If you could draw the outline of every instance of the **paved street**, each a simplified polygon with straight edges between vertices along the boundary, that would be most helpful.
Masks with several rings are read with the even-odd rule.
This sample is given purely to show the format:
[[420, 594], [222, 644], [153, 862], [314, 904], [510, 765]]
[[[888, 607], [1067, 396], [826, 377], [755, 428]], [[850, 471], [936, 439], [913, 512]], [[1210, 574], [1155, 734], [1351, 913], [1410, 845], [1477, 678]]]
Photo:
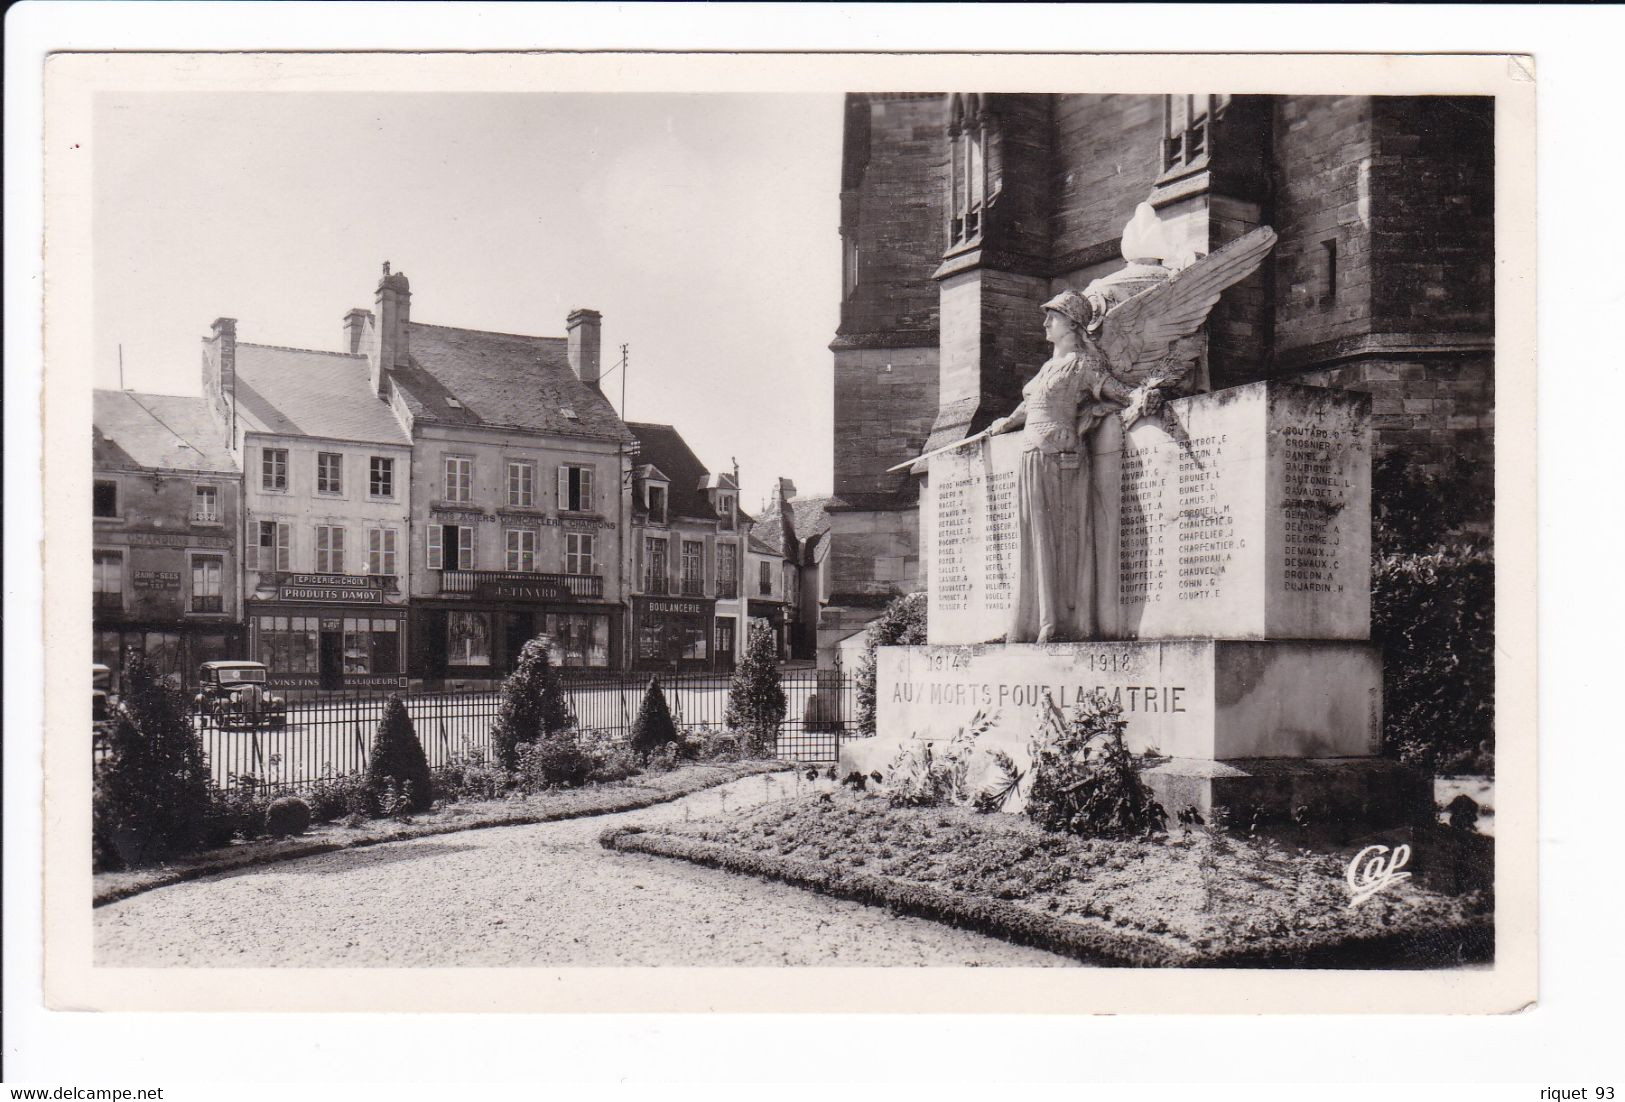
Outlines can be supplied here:
[[103, 966], [277, 966], [868, 965], [1050, 966], [1073, 963], [1052, 954], [778, 884], [670, 860], [605, 851], [596, 839], [610, 825], [702, 818], [788, 795], [793, 781], [779, 776], [754, 777], [643, 811], [531, 826], [489, 829], [340, 852], [159, 889], [95, 910], [95, 958]]

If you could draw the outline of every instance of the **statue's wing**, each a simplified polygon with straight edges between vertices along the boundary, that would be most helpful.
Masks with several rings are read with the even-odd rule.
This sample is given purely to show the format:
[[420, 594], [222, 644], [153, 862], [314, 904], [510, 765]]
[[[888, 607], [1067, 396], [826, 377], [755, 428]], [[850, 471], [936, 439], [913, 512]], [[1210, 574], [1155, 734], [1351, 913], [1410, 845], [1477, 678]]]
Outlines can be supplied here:
[[1099, 339], [1114, 374], [1127, 385], [1137, 385], [1155, 373], [1177, 343], [1196, 334], [1224, 291], [1256, 270], [1275, 243], [1277, 235], [1268, 227], [1261, 227], [1202, 258], [1169, 279], [1130, 298], [1105, 314]]

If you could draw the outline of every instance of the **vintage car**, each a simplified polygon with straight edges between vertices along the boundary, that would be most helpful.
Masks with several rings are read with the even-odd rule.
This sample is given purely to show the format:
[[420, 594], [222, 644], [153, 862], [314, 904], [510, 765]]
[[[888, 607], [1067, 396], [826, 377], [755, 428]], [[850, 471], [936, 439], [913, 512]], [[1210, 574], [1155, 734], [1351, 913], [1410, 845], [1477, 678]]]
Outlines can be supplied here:
[[222, 728], [240, 726], [257, 728], [265, 726], [283, 726], [286, 722], [286, 700], [269, 692], [267, 667], [263, 663], [244, 661], [210, 661], [202, 664], [199, 670], [199, 691], [195, 699], [196, 710]]
[[106, 664], [94, 663], [92, 669], [93, 682], [92, 697], [93, 740], [95, 744], [104, 744], [111, 733], [114, 702], [111, 695], [112, 671]]

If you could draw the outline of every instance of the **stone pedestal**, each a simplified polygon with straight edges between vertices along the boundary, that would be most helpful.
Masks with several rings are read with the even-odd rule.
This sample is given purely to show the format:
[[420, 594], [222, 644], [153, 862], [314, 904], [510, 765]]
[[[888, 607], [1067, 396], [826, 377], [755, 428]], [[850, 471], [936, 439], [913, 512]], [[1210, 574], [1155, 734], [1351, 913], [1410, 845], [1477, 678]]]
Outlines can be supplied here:
[[[1104, 522], [1117, 532], [1103, 550], [1101, 621], [1109, 638], [1367, 639], [1370, 619], [1370, 397], [1364, 394], [1268, 382], [1173, 401], [1164, 419], [1142, 420], [1125, 433], [1109, 422], [1092, 434], [1091, 469]], [[1020, 432], [1002, 435], [932, 458], [921, 512], [929, 585], [929, 638], [932, 643], [981, 643], [1004, 636], [1022, 535], [1016, 522], [1015, 480], [1022, 445]]]
[[982, 725], [968, 772], [973, 793], [998, 782], [997, 752], [1026, 771], [1047, 696], [1064, 711], [1095, 691], [1120, 704], [1128, 748], [1157, 761], [1141, 773], [1171, 816], [1189, 807], [1209, 818], [1216, 806], [1285, 816], [1296, 808], [1373, 826], [1405, 822], [1429, 804], [1425, 782], [1409, 769], [1381, 759], [1381, 654], [1370, 643], [1370, 401], [1366, 395], [1270, 382], [1174, 401], [1166, 418], [1142, 421], [1126, 432], [1110, 421], [1091, 436], [1090, 470], [1100, 520], [1110, 537], [1100, 541], [1103, 641], [1038, 644], [991, 643], [1005, 634], [1022, 536], [1014, 516], [1021, 434], [1008, 434], [932, 458], [921, 510], [929, 592], [928, 645], [883, 648], [877, 653], [877, 738], [843, 746], [839, 771], [884, 774], [901, 751], [924, 740], [943, 748], [962, 730]]
[[877, 730], [898, 737], [948, 740], [980, 714], [993, 721], [987, 737], [1023, 741], [1035, 732], [1045, 693], [1066, 712], [1089, 692], [1100, 692], [1121, 705], [1128, 745], [1133, 752], [1209, 760], [1280, 757], [1323, 758], [1372, 756], [1381, 750], [1381, 659], [1375, 647], [1361, 643], [1189, 640], [1185, 641], [889, 647], [877, 650]]

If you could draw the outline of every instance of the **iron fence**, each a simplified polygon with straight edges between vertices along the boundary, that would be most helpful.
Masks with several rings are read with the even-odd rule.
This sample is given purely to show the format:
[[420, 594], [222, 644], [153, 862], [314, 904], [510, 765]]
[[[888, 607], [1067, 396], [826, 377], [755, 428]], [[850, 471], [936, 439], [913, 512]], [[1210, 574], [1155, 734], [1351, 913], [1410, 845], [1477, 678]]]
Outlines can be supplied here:
[[[193, 715], [216, 786], [227, 787], [245, 777], [264, 789], [296, 788], [327, 777], [362, 773], [390, 695], [372, 691], [277, 690], [287, 707], [279, 721], [199, 711]], [[780, 673], [787, 709], [777, 742], [777, 756], [791, 761], [833, 763], [856, 715], [856, 682], [825, 671], [794, 669]], [[475, 753], [492, 756], [492, 728], [501, 706], [499, 692], [399, 693], [432, 768]], [[651, 674], [569, 670], [563, 672], [564, 689], [579, 724], [623, 739], [629, 737]], [[675, 721], [682, 727], [724, 728], [731, 677], [725, 674], [660, 674], [659, 681]]]

